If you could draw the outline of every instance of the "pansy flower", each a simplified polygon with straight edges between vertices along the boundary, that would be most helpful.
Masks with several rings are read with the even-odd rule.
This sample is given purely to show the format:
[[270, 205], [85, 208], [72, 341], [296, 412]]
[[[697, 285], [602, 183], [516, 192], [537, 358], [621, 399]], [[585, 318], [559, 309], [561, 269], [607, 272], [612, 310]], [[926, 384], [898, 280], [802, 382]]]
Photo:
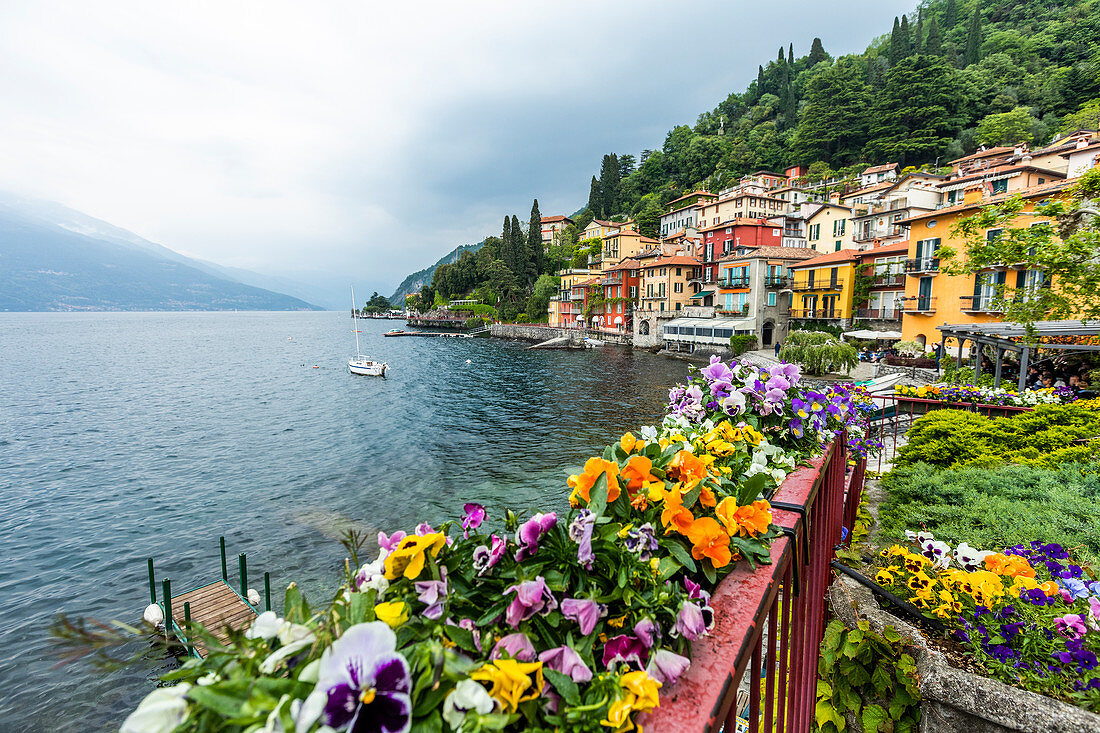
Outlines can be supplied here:
[[569, 476], [566, 484], [573, 490], [570, 496], [570, 504], [577, 505], [577, 499], [582, 499], [586, 504], [590, 502], [590, 492], [600, 475], [605, 475], [607, 480], [608, 502], [613, 502], [621, 494], [617, 478], [619, 467], [617, 463], [593, 456], [585, 463], [583, 473]]

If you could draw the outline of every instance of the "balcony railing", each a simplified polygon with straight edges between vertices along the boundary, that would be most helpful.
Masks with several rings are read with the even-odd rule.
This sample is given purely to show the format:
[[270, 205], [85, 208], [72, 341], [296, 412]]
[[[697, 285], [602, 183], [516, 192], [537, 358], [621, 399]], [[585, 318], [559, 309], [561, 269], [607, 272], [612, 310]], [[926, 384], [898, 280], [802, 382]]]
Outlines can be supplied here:
[[721, 287], [726, 288], [749, 288], [749, 277], [734, 277], [732, 278], [726, 278], [719, 281]]
[[907, 259], [905, 263], [905, 272], [908, 274], [931, 272], [938, 272], [940, 261], [938, 257], [919, 258]]
[[855, 316], [858, 319], [889, 320], [897, 320], [901, 318], [901, 311], [896, 307], [894, 308], [864, 308], [856, 309]]
[[997, 299], [987, 296], [974, 296], [960, 296], [961, 306], [961, 310], [967, 312], [975, 312], [998, 313], [1003, 312], [1003, 307]]
[[922, 314], [933, 313], [936, 311], [936, 304], [937, 298], [933, 296], [915, 296], [901, 300], [900, 306], [903, 313], [918, 313]]
[[766, 276], [764, 282], [765, 287], [784, 287], [790, 284], [790, 278], [786, 276]]
[[871, 287], [899, 287], [903, 285], [904, 281], [904, 277], [902, 273], [875, 274]]
[[839, 290], [843, 288], [844, 284], [844, 278], [837, 278], [833, 279], [828, 279], [812, 281], [806, 280], [800, 281], [796, 280], [792, 285], [792, 289], [796, 291], [825, 290]]
[[838, 319], [842, 318], [842, 310], [837, 308], [792, 308], [790, 311], [790, 317], [796, 319], [815, 319], [819, 320]]
[[722, 308], [717, 308], [715, 312], [719, 315], [723, 315], [744, 316], [749, 314], [749, 304], [746, 304], [739, 308], [726, 309]]

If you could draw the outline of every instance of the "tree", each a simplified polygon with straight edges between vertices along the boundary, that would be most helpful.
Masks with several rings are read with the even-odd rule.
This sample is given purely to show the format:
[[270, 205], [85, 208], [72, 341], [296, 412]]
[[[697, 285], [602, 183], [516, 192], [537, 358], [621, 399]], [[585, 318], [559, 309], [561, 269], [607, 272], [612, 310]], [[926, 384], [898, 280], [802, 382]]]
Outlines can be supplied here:
[[512, 251], [515, 259], [511, 262], [506, 261], [516, 278], [517, 286], [521, 288], [525, 285], [528, 269], [527, 265], [528, 257], [524, 232], [516, 215], [512, 215], [511, 222]]
[[787, 62], [789, 66], [794, 66], [794, 61], [793, 42], [791, 42], [788, 51]]
[[767, 91], [766, 89], [764, 71], [762, 65], [758, 65], [757, 88], [757, 99]]
[[866, 149], [867, 155], [873, 159], [898, 161], [902, 166], [928, 161], [943, 153], [959, 126], [958, 112], [963, 101], [959, 97], [955, 70], [941, 58], [928, 56], [912, 56], [901, 61], [888, 72], [885, 87], [876, 99], [870, 125], [870, 140]]
[[535, 280], [543, 271], [545, 266], [544, 247], [542, 241], [541, 215], [536, 197], [533, 202], [528, 228], [527, 245], [527, 279], [530, 286]]
[[614, 153], [603, 157], [599, 182], [599, 187], [601, 196], [600, 207], [606, 217], [618, 212], [619, 203], [620, 175], [618, 159]]
[[979, 124], [977, 130], [977, 139], [980, 144], [991, 146], [1008, 145], [1014, 145], [1021, 142], [1030, 143], [1034, 139], [1033, 130], [1038, 121], [1032, 115], [1029, 109], [1025, 107], [1018, 107], [1009, 112], [987, 115]]
[[915, 30], [915, 34], [911, 46], [911, 52], [918, 54], [922, 52], [924, 39], [923, 10], [923, 6], [918, 9], [918, 18]]
[[901, 17], [900, 26], [900, 32], [902, 44], [903, 58], [909, 56], [912, 52], [912, 41], [907, 16], [903, 14]]
[[791, 143], [792, 150], [799, 161], [805, 163], [819, 160], [835, 165], [855, 162], [867, 141], [868, 119], [867, 111], [871, 105], [870, 89], [861, 79], [861, 70], [851, 58], [843, 58], [810, 80], [805, 91], [806, 104]]
[[511, 218], [505, 214], [501, 239], [500, 254], [500, 258], [505, 264], [509, 266], [516, 261], [517, 256], [514, 250], [514, 242], [511, 231]]
[[1062, 121], [1061, 132], [1070, 133], [1080, 129], [1100, 129], [1100, 97], [1082, 104], [1076, 112], [1066, 115]]
[[956, 0], [947, 0], [945, 11], [944, 27], [948, 31], [952, 30], [957, 23], [958, 19], [957, 3]]
[[808, 57], [808, 66], [811, 68], [822, 61], [829, 60], [829, 56], [825, 51], [820, 38], [815, 37], [812, 42], [811, 48]]
[[637, 215], [636, 220], [638, 228], [638, 232], [643, 236], [654, 238], [658, 236], [660, 225], [660, 221], [663, 211], [657, 200], [651, 199], [644, 209]]
[[927, 39], [924, 46], [924, 53], [935, 56], [941, 56], [943, 52], [942, 47], [942, 34], [935, 14], [933, 14], [928, 24]]
[[594, 218], [603, 218], [605, 214], [602, 209], [602, 194], [599, 182], [595, 176], [592, 176], [590, 187], [590, 192], [588, 205], [588, 209], [591, 211]]
[[375, 291], [362, 309], [363, 313], [378, 314], [387, 312], [391, 306], [389, 300]]
[[625, 154], [618, 157], [619, 169], [619, 175], [620, 181], [626, 178], [634, 172], [635, 168], [635, 156], [631, 154]]
[[531, 320], [540, 320], [542, 316], [547, 315], [549, 301], [552, 296], [557, 295], [560, 285], [560, 278], [547, 274], [542, 274], [534, 284], [532, 293], [527, 302], [525, 310]]
[[968, 28], [965, 55], [965, 65], [977, 64], [981, 57], [981, 47], [982, 35], [980, 9], [980, 3], [976, 2], [974, 8]]
[[782, 360], [799, 364], [807, 375], [820, 376], [832, 371], [848, 373], [859, 362], [855, 347], [826, 332], [791, 330], [779, 354]]
[[893, 28], [891, 32], [889, 44], [889, 61], [892, 66], [896, 64], [907, 55], [906, 50], [907, 42], [902, 39], [899, 19], [895, 15]]
[[[984, 269], [1003, 267], [1003, 263], [1015, 263], [1017, 272], [1037, 271], [1042, 273], [1041, 279], [1028, 282], [1026, 277], [1018, 277], [997, 287], [995, 308], [1003, 311], [1004, 320], [1025, 325], [1032, 336], [1034, 323], [1041, 320], [1080, 319], [1092, 321], [1100, 318], [1100, 262], [1095, 255], [1100, 249], [1100, 219], [1097, 215], [1097, 202], [1100, 198], [1100, 170], [1092, 169], [1083, 174], [1065, 198], [1035, 205], [1034, 213], [1042, 217], [1049, 217], [1054, 224], [1034, 223], [1036, 216], [1024, 214], [1026, 202], [1017, 195], [1003, 203], [987, 205], [977, 214], [960, 221], [956, 230], [965, 240], [963, 252], [955, 252], [953, 248], [940, 247], [941, 269], [948, 274], [981, 277]], [[990, 240], [987, 235], [988, 229], [1001, 229], [1000, 235]]]

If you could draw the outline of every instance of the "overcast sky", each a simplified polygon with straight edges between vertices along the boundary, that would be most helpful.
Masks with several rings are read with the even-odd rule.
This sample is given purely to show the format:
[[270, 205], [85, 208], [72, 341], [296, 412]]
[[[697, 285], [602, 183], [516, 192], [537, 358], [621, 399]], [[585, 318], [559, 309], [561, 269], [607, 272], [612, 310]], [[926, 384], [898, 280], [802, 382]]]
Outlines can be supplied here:
[[631, 153], [660, 146], [672, 125], [688, 122], [755, 78], [757, 66], [791, 41], [800, 57], [818, 35], [831, 55], [860, 51], [914, 3], [889, 0], [834, 2], [607, 2], [579, 1], [444, 2], [55, 2], [3, 0], [0, 17], [0, 189], [57, 201], [191, 256], [280, 275], [391, 292], [401, 279], [455, 247], [498, 232], [505, 212], [526, 219], [535, 195], [544, 215], [572, 212], [587, 200], [589, 180], [606, 152]]

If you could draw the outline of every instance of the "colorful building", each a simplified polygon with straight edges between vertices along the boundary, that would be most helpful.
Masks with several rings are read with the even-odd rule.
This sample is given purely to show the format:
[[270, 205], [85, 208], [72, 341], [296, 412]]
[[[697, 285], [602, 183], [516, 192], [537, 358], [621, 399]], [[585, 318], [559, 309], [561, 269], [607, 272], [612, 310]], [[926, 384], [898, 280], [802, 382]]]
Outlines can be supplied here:
[[791, 277], [792, 302], [790, 319], [839, 321], [844, 326], [853, 319], [853, 297], [856, 268], [860, 253], [850, 250], [843, 250], [817, 256], [791, 266]]
[[591, 263], [601, 271], [608, 271], [624, 259], [637, 255], [643, 251], [659, 244], [657, 240], [642, 236], [634, 229], [623, 229], [608, 234], [603, 239], [600, 259]]
[[641, 264], [638, 260], [627, 258], [606, 270], [600, 284], [603, 289], [603, 305], [596, 308], [593, 314], [596, 320], [596, 326], [601, 329], [618, 333], [627, 333], [631, 331], [633, 314], [638, 301], [641, 278]]
[[[719, 277], [719, 263], [724, 257], [741, 248], [770, 247], [781, 247], [783, 238], [782, 227], [762, 219], [735, 219], [726, 223], [706, 228], [699, 233], [702, 238], [702, 251], [701, 255], [702, 267], [701, 280], [704, 285], [716, 282]], [[710, 301], [703, 305], [713, 305]]]
[[641, 266], [640, 293], [641, 308], [656, 311], [680, 311], [683, 307], [691, 304], [692, 297], [699, 289], [698, 281], [702, 263], [698, 258], [681, 255], [666, 256], [662, 255]]
[[[902, 299], [904, 295], [906, 278], [904, 268], [908, 250], [908, 242], [896, 242], [858, 252], [858, 266], [863, 275], [870, 278], [869, 291], [866, 301], [855, 304], [854, 318], [858, 321], [868, 321], [879, 322], [888, 330], [900, 330]], [[861, 323], [860, 328], [867, 327]]]
[[561, 215], [541, 217], [541, 237], [544, 248], [548, 247], [555, 243], [560, 236], [561, 232], [568, 226], [574, 223], [571, 218]]
[[754, 248], [741, 248], [720, 260], [720, 277], [717, 283], [716, 315], [750, 319], [740, 327], [756, 335], [758, 344], [766, 347], [783, 338], [788, 328], [790, 305], [790, 267], [815, 257], [815, 252], [807, 248], [765, 246]]
[[607, 235], [624, 228], [628, 228], [633, 226], [632, 222], [628, 221], [624, 222], [616, 222], [594, 219], [585, 227], [580, 236], [580, 240], [595, 238], [603, 239]]
[[574, 285], [591, 280], [599, 273], [587, 269], [571, 268], [559, 272], [559, 292], [557, 296], [552, 297], [548, 306], [549, 325], [561, 327], [576, 325], [578, 317], [583, 318], [586, 288], [575, 291]]

